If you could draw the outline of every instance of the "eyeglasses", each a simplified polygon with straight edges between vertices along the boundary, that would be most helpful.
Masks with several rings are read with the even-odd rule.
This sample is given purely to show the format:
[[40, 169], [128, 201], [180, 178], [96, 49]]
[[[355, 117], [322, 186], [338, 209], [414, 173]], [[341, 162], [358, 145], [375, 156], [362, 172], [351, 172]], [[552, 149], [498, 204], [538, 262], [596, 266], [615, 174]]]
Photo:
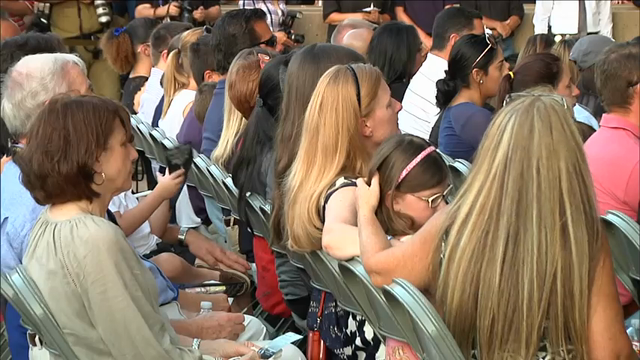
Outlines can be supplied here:
[[257, 46], [265, 45], [266, 47], [275, 48], [277, 45], [277, 38], [275, 34], [272, 34], [270, 38], [254, 45], [253, 44], [254, 47]]
[[449, 185], [445, 191], [441, 193], [436, 194], [429, 197], [423, 197], [412, 194], [411, 195], [428, 203], [429, 207], [433, 209], [434, 208], [438, 207], [442, 201], [446, 199], [453, 188], [453, 185]]
[[497, 48], [497, 44], [496, 40], [492, 34], [491, 30], [486, 27], [484, 29], [485, 33], [485, 37], [487, 42], [489, 45], [488, 46], [475, 61], [472, 66], [472, 68], [474, 67], [491, 48]]
[[512, 93], [507, 95], [503, 103], [503, 108], [509, 103], [522, 98], [527, 97], [540, 97], [551, 98], [556, 100], [562, 104], [565, 109], [569, 110], [569, 106], [566, 101], [565, 97], [555, 94], [544, 94], [536, 93], [522, 92], [517, 93]]

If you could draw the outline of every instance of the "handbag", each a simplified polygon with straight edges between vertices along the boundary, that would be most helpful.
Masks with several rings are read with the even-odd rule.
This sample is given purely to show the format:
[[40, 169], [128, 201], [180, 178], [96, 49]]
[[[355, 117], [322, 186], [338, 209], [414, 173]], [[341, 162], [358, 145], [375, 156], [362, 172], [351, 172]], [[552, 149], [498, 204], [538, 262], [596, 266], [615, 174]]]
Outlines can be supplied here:
[[316, 330], [311, 330], [308, 332], [307, 349], [306, 356], [307, 360], [326, 360], [326, 345], [322, 339], [319, 329], [322, 318], [324, 307], [326, 292], [322, 292], [321, 302], [320, 303], [318, 313]]

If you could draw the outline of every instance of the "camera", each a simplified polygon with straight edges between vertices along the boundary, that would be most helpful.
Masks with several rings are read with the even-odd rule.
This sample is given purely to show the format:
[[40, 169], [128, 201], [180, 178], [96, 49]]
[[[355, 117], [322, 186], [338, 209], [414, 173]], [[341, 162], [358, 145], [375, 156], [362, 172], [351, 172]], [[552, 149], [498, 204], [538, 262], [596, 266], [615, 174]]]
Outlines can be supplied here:
[[111, 14], [111, 10], [109, 4], [104, 0], [94, 0], [94, 5], [96, 13], [98, 18], [98, 22], [105, 28], [109, 27], [112, 20]]
[[180, 16], [180, 21], [183, 22], [190, 24], [194, 24], [193, 12], [194, 12], [193, 6], [189, 0], [184, 0], [180, 1], [181, 8], [182, 8]]
[[47, 33], [51, 31], [50, 19], [51, 17], [51, 4], [47, 3], [39, 2], [36, 5], [34, 13], [34, 17], [30, 25], [30, 30], [37, 32], [43, 33]]
[[296, 19], [300, 19], [303, 17], [303, 13], [299, 11], [292, 10], [288, 10], [286, 15], [282, 22], [282, 25], [285, 33], [286, 33], [289, 40], [296, 44], [303, 44], [305, 41], [305, 34], [297, 34], [293, 33], [293, 26]]

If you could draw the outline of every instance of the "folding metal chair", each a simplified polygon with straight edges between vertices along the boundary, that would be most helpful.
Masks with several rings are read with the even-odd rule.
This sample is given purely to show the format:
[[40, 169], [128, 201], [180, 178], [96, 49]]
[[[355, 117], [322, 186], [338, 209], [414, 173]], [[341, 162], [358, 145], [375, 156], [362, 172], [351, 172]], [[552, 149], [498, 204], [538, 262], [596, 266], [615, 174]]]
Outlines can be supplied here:
[[455, 162], [455, 160], [449, 156], [439, 150], [436, 150], [438, 153], [443, 159], [447, 165], [451, 164]]
[[131, 130], [134, 137], [134, 144], [136, 148], [136, 149], [144, 151], [143, 145], [144, 141], [142, 138], [142, 134], [139, 127], [140, 122], [142, 121], [138, 116], [132, 115], [131, 118]]
[[[327, 254], [323, 251], [313, 251], [308, 253], [308, 257], [311, 263], [324, 279], [327, 286], [336, 299], [340, 307], [352, 313], [363, 316], [363, 312], [359, 303], [354, 296], [345, 283], [338, 269], [338, 261]], [[313, 278], [313, 274], [310, 274]]]
[[611, 250], [616, 275], [630, 292], [636, 303], [640, 303], [639, 295], [640, 289], [640, 226], [637, 222], [620, 212], [616, 211], [607, 211], [606, 215], [601, 217]]
[[23, 325], [39, 336], [43, 343], [44, 348], [50, 352], [59, 356], [67, 360], [78, 360], [77, 356], [74, 352], [48, 307], [44, 298], [33, 281], [28, 275], [22, 265], [17, 267], [17, 269], [9, 273], [2, 273], [1, 290], [2, 294], [14, 307], [21, 314]]
[[450, 172], [451, 180], [451, 184], [454, 186], [449, 197], [448, 202], [452, 202], [455, 197], [462, 187], [464, 183], [470, 172], [471, 164], [465, 160], [461, 159], [457, 159], [451, 163], [448, 163], [448, 167]]
[[405, 280], [401, 279], [394, 279], [391, 285], [384, 286], [382, 292], [393, 312], [399, 320], [400, 325], [407, 335], [407, 341], [418, 355], [423, 359], [463, 360], [464, 358], [458, 346], [436, 310], [418, 289]]
[[137, 129], [140, 133], [140, 137], [141, 145], [140, 143], [141, 150], [143, 150], [147, 156], [147, 157], [155, 159], [156, 157], [153, 146], [153, 144], [150, 133], [154, 130], [147, 122], [141, 121], [136, 124]]
[[213, 185], [215, 188], [217, 196], [216, 200], [221, 207], [231, 210], [231, 203], [235, 203], [237, 200], [237, 195], [233, 198], [230, 197], [225, 184], [226, 183], [226, 179], [230, 178], [230, 175], [224, 171], [221, 167], [214, 163], [212, 163], [208, 168], [211, 175], [213, 179]]
[[375, 287], [365, 269], [359, 257], [346, 262], [342, 261], [338, 263], [339, 271], [347, 286], [358, 301], [364, 315], [373, 328], [384, 337], [390, 337], [402, 341], [406, 341], [407, 337], [398, 320], [391, 309], [389, 305], [383, 297], [381, 290]]
[[259, 208], [267, 202], [262, 197], [257, 194], [253, 193], [249, 193], [247, 196], [247, 204], [246, 209], [248, 220], [255, 234], [264, 238], [268, 243], [270, 238], [269, 218], [267, 217], [265, 218]]

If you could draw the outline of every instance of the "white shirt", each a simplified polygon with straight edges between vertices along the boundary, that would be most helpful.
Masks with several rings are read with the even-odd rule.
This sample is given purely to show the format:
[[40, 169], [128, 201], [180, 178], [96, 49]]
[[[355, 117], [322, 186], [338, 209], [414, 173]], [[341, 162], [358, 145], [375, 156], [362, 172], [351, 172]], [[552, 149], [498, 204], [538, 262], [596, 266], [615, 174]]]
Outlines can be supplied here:
[[[548, 33], [548, 27], [550, 23], [552, 33], [565, 35], [578, 33], [579, 17], [579, 1], [575, 0], [569, 1], [556, 1], [546, 0], [536, 2], [533, 20], [535, 34]], [[613, 34], [613, 29], [611, 5], [611, 0], [585, 0], [585, 5], [587, 25], [587, 31], [590, 33], [597, 33], [612, 38]]]
[[[132, 247], [135, 249], [138, 254], [142, 256], [156, 249], [160, 239], [151, 233], [151, 227], [149, 221], [147, 220], [127, 238]], [[113, 197], [109, 205], [109, 209], [113, 212], [118, 212], [122, 215], [125, 212], [134, 208], [138, 205], [138, 200], [133, 195], [131, 190], [130, 190]]]
[[146, 83], [145, 91], [143, 93], [140, 98], [140, 103], [138, 115], [144, 120], [151, 124], [155, 110], [163, 95], [163, 90], [160, 81], [164, 73], [163, 71], [155, 67], [151, 69], [150, 75]]
[[166, 114], [164, 117], [159, 120], [158, 127], [162, 129], [167, 137], [176, 138], [184, 121], [184, 111], [187, 106], [195, 100], [196, 92], [195, 90], [182, 89], [177, 92], [172, 99]]
[[402, 102], [403, 109], [398, 116], [398, 122], [399, 128], [402, 132], [421, 137], [428, 140], [431, 131], [438, 117], [440, 110], [436, 105], [436, 82], [445, 77], [445, 72], [448, 68], [448, 61], [436, 55], [429, 53], [426, 59], [410, 82]]

